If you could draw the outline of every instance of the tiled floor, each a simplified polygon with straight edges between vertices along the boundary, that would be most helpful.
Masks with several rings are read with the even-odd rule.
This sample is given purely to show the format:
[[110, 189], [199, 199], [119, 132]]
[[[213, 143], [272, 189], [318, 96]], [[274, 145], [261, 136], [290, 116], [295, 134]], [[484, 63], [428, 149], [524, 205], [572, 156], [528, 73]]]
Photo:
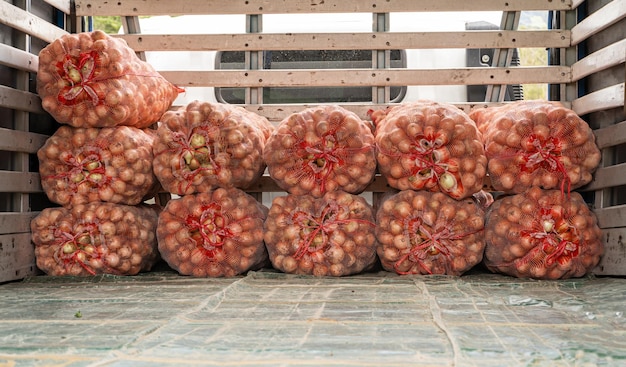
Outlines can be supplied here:
[[42, 276], [0, 286], [0, 366], [414, 366], [626, 366], [626, 278], [588, 278], [553, 282], [525, 280], [481, 273], [460, 277], [399, 277], [385, 272], [341, 278], [302, 277], [264, 271], [232, 279], [201, 279], [184, 277], [166, 271], [149, 273], [134, 277], [56, 278]]

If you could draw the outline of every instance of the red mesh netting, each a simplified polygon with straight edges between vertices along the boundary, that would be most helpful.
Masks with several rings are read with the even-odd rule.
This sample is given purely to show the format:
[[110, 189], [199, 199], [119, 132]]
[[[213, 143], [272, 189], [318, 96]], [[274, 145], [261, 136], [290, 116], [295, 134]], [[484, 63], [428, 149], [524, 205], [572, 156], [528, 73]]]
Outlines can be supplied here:
[[377, 252], [384, 269], [400, 274], [434, 274], [461, 275], [482, 261], [484, 246], [484, 211], [470, 198], [462, 200], [455, 200], [444, 194], [422, 191], [404, 190], [390, 196], [384, 200], [376, 216], [377, 225], [376, 233], [379, 243]]
[[108, 127], [124, 125], [145, 128], [156, 122], [169, 107], [182, 90], [168, 82], [149, 64], [138, 58], [133, 50], [122, 39], [114, 38], [101, 31], [63, 35], [39, 52], [39, 65], [37, 77], [37, 91], [42, 100], [42, 105], [58, 122], [77, 127]]
[[371, 116], [376, 126], [377, 159], [380, 172], [384, 176], [391, 187], [401, 190], [423, 190], [443, 192], [455, 199], [463, 199], [481, 190], [486, 172], [487, 159], [484, 152], [481, 138], [473, 121], [461, 110], [456, 106], [429, 101], [418, 101], [388, 108], [386, 111], [372, 111]]
[[108, 128], [74, 128], [63, 124], [38, 151], [39, 169], [43, 189], [51, 201], [66, 206], [75, 205], [98, 201], [135, 205], [153, 196], [159, 186], [152, 169], [152, 146], [155, 135], [150, 131], [124, 126]]
[[493, 189], [507, 193], [521, 193], [533, 185], [546, 189], [560, 189], [563, 193], [582, 186], [591, 181], [593, 172], [599, 164], [601, 156], [589, 125], [571, 110], [563, 107], [559, 102], [538, 101], [517, 101], [506, 105], [475, 110], [470, 113], [482, 134], [488, 161], [488, 172]]
[[157, 232], [159, 250], [163, 258], [170, 266], [181, 274], [199, 277], [231, 277], [268, 264], [267, 252], [263, 240], [263, 225], [268, 209], [260, 204], [251, 196], [236, 188], [219, 188], [211, 192], [188, 195], [169, 201], [159, 217]]
[[57, 276], [64, 275], [83, 276], [99, 274], [131, 275], [150, 270], [159, 258], [155, 233], [158, 217], [157, 207], [148, 206], [129, 206], [117, 204], [96, 202], [67, 208], [47, 208], [31, 221], [32, 240], [35, 244], [36, 265], [47, 274]]
[[356, 114], [338, 106], [320, 106], [306, 109], [299, 113], [292, 114], [281, 122], [276, 130], [270, 137], [264, 152], [264, 157], [269, 169], [269, 174], [280, 187], [292, 194], [307, 194], [321, 198], [325, 193], [339, 190], [355, 194], [362, 192], [373, 179], [376, 168], [374, 138], [370, 127], [367, 122], [361, 120]]
[[275, 198], [270, 209], [265, 225], [265, 241], [273, 267], [287, 273], [321, 276], [339, 276], [357, 274], [372, 267], [376, 260], [376, 241], [374, 231], [374, 219], [372, 207], [361, 197], [341, 191], [327, 192], [322, 198], [316, 198], [310, 195], [288, 195]]
[[263, 173], [265, 166], [262, 154], [267, 139], [274, 129], [268, 120], [261, 116], [237, 106], [225, 104], [194, 101], [178, 110], [165, 113], [158, 128], [154, 146], [154, 172], [165, 190], [173, 194], [186, 195], [201, 192], [207, 192], [217, 187], [234, 187], [244, 189], [253, 184]]
[[583, 276], [592, 270], [598, 263], [603, 252], [602, 234], [595, 216], [577, 192], [572, 192], [569, 199], [559, 190], [544, 190], [534, 187], [524, 193], [506, 197], [496, 200], [487, 215], [485, 234], [486, 245], [484, 262], [490, 270], [518, 277], [542, 279], [561, 279]]

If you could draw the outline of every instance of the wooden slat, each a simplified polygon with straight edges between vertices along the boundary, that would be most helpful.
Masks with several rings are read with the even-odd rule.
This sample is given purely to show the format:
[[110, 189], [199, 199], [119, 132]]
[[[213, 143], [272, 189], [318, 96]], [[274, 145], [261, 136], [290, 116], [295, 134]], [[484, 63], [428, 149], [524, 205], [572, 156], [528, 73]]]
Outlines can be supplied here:
[[229, 70], [207, 71], [160, 71], [161, 75], [171, 82], [182, 87], [214, 86], [219, 87], [263, 87], [278, 86], [283, 87], [336, 86], [386, 86], [421, 85], [469, 85], [535, 83], [567, 83], [571, 81], [571, 72], [569, 67], [549, 66], [547, 67], [480, 68], [436, 69], [384, 69], [379, 70], [365, 69], [287, 70]]
[[598, 265], [592, 272], [597, 275], [612, 276], [618, 275], [622, 276], [626, 275], [626, 228], [614, 228], [612, 229], [604, 229], [602, 239], [604, 246], [604, 253]]
[[35, 264], [34, 246], [31, 241], [31, 237], [30, 233], [25, 233], [21, 234], [0, 235], [0, 282], [4, 282], [14, 280], [25, 278], [27, 276], [35, 274], [37, 271]]
[[577, 114], [582, 115], [593, 112], [619, 107], [624, 105], [624, 100], [625, 96], [624, 91], [624, 83], [620, 83], [591, 93], [572, 101], [572, 108]]
[[[319, 106], [319, 104], [265, 104], [261, 105], [255, 104], [240, 105], [249, 111], [254, 112], [265, 117], [272, 122], [277, 122], [294, 113], [298, 113], [307, 108], [312, 107]], [[361, 119], [369, 121], [368, 110], [382, 110], [390, 106], [398, 105], [393, 103], [380, 104], [366, 103], [350, 103], [346, 104], [337, 104], [340, 106], [357, 114]], [[451, 103], [467, 113], [476, 108], [485, 108], [491, 106], [498, 106], [504, 104], [500, 102], [491, 102], [487, 103], [482, 102], [478, 103]]]
[[28, 172], [4, 171], [0, 171], [0, 192], [25, 193], [29, 193], [42, 192], [42, 189], [40, 181], [40, 176], [38, 173]]
[[38, 64], [38, 56], [30, 53], [10, 46], [2, 43], [0, 43], [0, 64], [4, 65], [20, 70], [32, 72], [37, 72]]
[[0, 234], [6, 234], [17, 233], [30, 232], [30, 221], [40, 212], [13, 213], [5, 212], [0, 214]]
[[576, 81], [599, 71], [605, 70], [626, 61], [626, 39], [624, 39], [601, 49], [585, 57], [572, 65], [572, 76], [575, 82]]
[[71, 10], [71, 1], [69, 0], [43, 0], [47, 3], [66, 14], [70, 14]]
[[4, 86], [0, 86], [0, 107], [41, 114], [45, 113], [41, 105], [41, 99], [37, 94], [19, 90]]
[[596, 142], [599, 148], [602, 149], [613, 146], [626, 143], [626, 121], [623, 121], [616, 124], [603, 128], [595, 130], [594, 131], [596, 138]]
[[[626, 185], [626, 163], [622, 163], [613, 166], [598, 168], [594, 174], [592, 182], [585, 186], [582, 190], [586, 191], [597, 190], [605, 188], [613, 187], [617, 186]], [[626, 225], [626, 222], [623, 224]]]
[[626, 17], [626, 1], [620, 0], [615, 0], [606, 4], [605, 6], [591, 14], [572, 28], [572, 45], [576, 45], [593, 35], [607, 28]]
[[9, 129], [0, 128], [0, 150], [6, 151], [17, 152], [36, 153], [39, 148], [43, 145], [48, 137], [46, 135]]
[[45, 41], [50, 42], [67, 33], [66, 31], [34, 15], [8, 3], [3, 0], [0, 4], [0, 23], [5, 24], [12, 28], [18, 30]]
[[407, 32], [363, 33], [302, 33], [280, 34], [202, 34], [168, 35], [128, 34], [115, 36], [123, 39], [136, 51], [219, 51], [284, 50], [312, 50], [333, 49], [337, 50], [368, 49], [386, 50], [391, 49], [427, 49], [450, 48], [483, 48], [566, 47], [570, 44], [569, 31], [483, 31], [461, 32], [425, 32], [411, 33]]
[[626, 205], [620, 205], [607, 208], [595, 209], [594, 211], [598, 219], [598, 223], [600, 228], [604, 229], [609, 228], [624, 228], [626, 221]]
[[543, 0], [482, 0], [460, 1], [422, 0], [383, 0], [361, 1], [331, 0], [252, 0], [242, 1], [220, 0], [191, 0], [181, 1], [159, 0], [148, 1], [142, 0], [108, 1], [86, 0], [76, 0], [76, 11], [78, 16], [108, 16], [112, 15], [127, 16], [156, 15], [207, 14], [268, 14], [291, 13], [340, 13], [373, 12], [383, 13], [388, 12], [428, 12], [451, 11], [481, 11], [562, 10], [572, 10], [572, 0], [547, 1]]

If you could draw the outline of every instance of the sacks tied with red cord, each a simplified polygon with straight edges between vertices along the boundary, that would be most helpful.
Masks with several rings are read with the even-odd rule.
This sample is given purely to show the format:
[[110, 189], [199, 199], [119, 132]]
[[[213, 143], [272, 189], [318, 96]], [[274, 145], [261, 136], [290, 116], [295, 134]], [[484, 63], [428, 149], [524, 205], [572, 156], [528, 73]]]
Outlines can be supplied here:
[[533, 187], [523, 193], [504, 197], [495, 201], [487, 215], [485, 234], [486, 243], [484, 263], [492, 271], [523, 278], [548, 279], [562, 279], [585, 276], [597, 265], [604, 250], [602, 239], [602, 232], [597, 223], [596, 216], [588, 207], [578, 192], [572, 192], [568, 195], [558, 190], [543, 190], [538, 187]]
[[107, 128], [74, 128], [64, 124], [53, 134], [37, 152], [42, 186], [50, 201], [65, 206], [69, 206], [98, 201], [135, 205], [153, 197], [160, 187], [152, 169], [152, 148], [154, 133], [150, 130], [123, 126]]
[[309, 195], [297, 195], [291, 194], [274, 198], [264, 226], [265, 230], [265, 241], [273, 267], [287, 273], [321, 276], [342, 276], [360, 273], [373, 267], [376, 260], [376, 240], [374, 232], [375, 227], [373, 209], [362, 197], [341, 191], [332, 191], [319, 198]]
[[424, 100], [389, 107], [387, 110], [370, 111], [371, 117], [376, 126], [375, 134], [377, 150], [377, 160], [380, 171], [391, 187], [401, 190], [424, 190], [444, 193], [455, 199], [460, 200], [469, 197], [483, 188], [483, 181], [486, 174], [487, 159], [485, 155], [481, 137], [473, 121], [461, 110], [453, 105]]
[[473, 110], [469, 115], [475, 121], [482, 134], [488, 161], [488, 173], [494, 190], [512, 194], [521, 193], [534, 186], [546, 189], [559, 189], [565, 193], [589, 183], [601, 157], [600, 151], [596, 144], [594, 135], [588, 124], [575, 113], [558, 102], [536, 100], [534, 101], [517, 101], [501, 106]]
[[459, 276], [481, 262], [485, 246], [484, 237], [484, 210], [471, 198], [456, 200], [440, 192], [405, 190], [397, 193], [389, 193], [378, 210], [376, 216], [376, 234], [379, 242], [377, 253], [385, 270], [401, 274], [442, 274]]
[[361, 193], [374, 178], [376, 168], [375, 147], [372, 131], [368, 123], [362, 120], [354, 113], [339, 106], [328, 105], [308, 108], [298, 113], [292, 114], [283, 120], [269, 139], [264, 152], [264, 157], [271, 177], [285, 191], [297, 195], [304, 194], [322, 197], [325, 193], [339, 190], [355, 194]]
[[43, 108], [53, 116], [58, 122], [76, 127], [96, 127], [131, 126], [144, 129], [156, 122], [168, 109], [182, 90], [166, 80], [149, 64], [140, 59], [124, 40], [112, 37], [101, 31], [62, 35], [39, 52], [39, 64], [37, 76], [37, 91], [41, 98]]
[[85, 276], [100, 274], [131, 275], [150, 270], [159, 259], [155, 232], [158, 218], [158, 206], [130, 206], [110, 203], [94, 202], [69, 208], [58, 207], [45, 209], [31, 221], [32, 239], [35, 245], [35, 254], [37, 267], [49, 275], [60, 276], [66, 275]]
[[263, 225], [268, 209], [258, 202], [251, 196], [236, 188], [219, 188], [212, 191], [188, 195], [169, 201], [160, 215], [157, 232], [159, 250], [163, 258], [170, 266], [181, 274], [199, 277], [230, 277], [268, 265], [268, 256], [263, 240]]
[[164, 189], [172, 194], [185, 195], [202, 192], [207, 192], [219, 187], [228, 188], [233, 187], [245, 189], [254, 184], [263, 173], [266, 167], [262, 154], [267, 140], [274, 128], [268, 120], [258, 114], [248, 111], [241, 107], [227, 104], [194, 101], [176, 110], [165, 113], [157, 129], [157, 137], [154, 144], [154, 172]]

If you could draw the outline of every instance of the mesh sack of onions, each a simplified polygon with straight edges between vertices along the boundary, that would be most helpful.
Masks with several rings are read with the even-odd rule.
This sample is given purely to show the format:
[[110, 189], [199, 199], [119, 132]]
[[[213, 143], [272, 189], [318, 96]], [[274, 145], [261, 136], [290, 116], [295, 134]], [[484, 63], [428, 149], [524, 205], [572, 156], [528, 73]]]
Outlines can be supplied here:
[[269, 264], [267, 251], [263, 242], [263, 225], [268, 209], [259, 203], [251, 196], [236, 188], [219, 188], [209, 192], [193, 194], [169, 201], [160, 215], [157, 230], [158, 247], [163, 259], [180, 274], [198, 277], [231, 277]]
[[100, 274], [131, 275], [150, 270], [159, 258], [155, 233], [158, 219], [158, 207], [144, 205], [132, 206], [110, 203], [95, 202], [68, 208], [58, 207], [45, 209], [31, 221], [32, 240], [35, 245], [36, 266], [49, 275], [60, 276], [66, 275], [85, 276]]
[[140, 59], [124, 40], [112, 37], [101, 31], [62, 35], [39, 53], [39, 64], [37, 76], [37, 91], [41, 98], [43, 108], [59, 122], [76, 127], [110, 127], [123, 125], [144, 128], [156, 122], [171, 105], [181, 90], [166, 80], [149, 64]]
[[564, 194], [559, 190], [542, 190], [536, 186], [523, 193], [497, 199], [492, 205], [487, 215], [485, 232], [486, 244], [484, 263], [492, 271], [522, 278], [549, 279], [562, 279], [585, 276], [597, 265], [604, 250], [600, 230], [595, 216], [578, 192], [571, 192], [569, 196]]
[[265, 224], [265, 242], [273, 267], [286, 273], [322, 276], [340, 276], [356, 274], [371, 269], [376, 261], [376, 240], [374, 231], [375, 227], [373, 209], [362, 197], [341, 191], [332, 191], [319, 198], [309, 195], [288, 195], [275, 198], [270, 208]]
[[270, 137], [264, 152], [264, 156], [271, 177], [284, 190], [292, 194], [300, 195], [304, 194], [322, 197], [325, 193], [339, 190], [355, 194], [362, 192], [374, 178], [376, 167], [374, 138], [371, 127], [354, 113], [339, 106], [328, 105], [309, 108], [285, 118]]
[[485, 246], [484, 237], [484, 210], [471, 198], [460, 200], [453, 199], [441, 192], [405, 190], [394, 194], [389, 194], [376, 213], [376, 234], [378, 241], [377, 253], [385, 270], [401, 274], [442, 274], [459, 276], [481, 262]]
[[392, 107], [384, 111], [370, 112], [376, 127], [377, 158], [381, 174], [386, 178], [390, 186], [399, 190], [424, 190], [436, 192], [443, 192], [455, 199], [464, 199], [481, 190], [486, 172], [487, 159], [484, 152], [481, 138], [474, 123], [465, 112], [452, 105], [423, 100]]
[[228, 188], [233, 187], [244, 189], [253, 184], [263, 173], [266, 167], [263, 158], [263, 149], [273, 127], [268, 120], [261, 116], [237, 106], [225, 104], [194, 101], [176, 110], [165, 113], [158, 128], [154, 146], [154, 172], [164, 189], [172, 194], [185, 195], [213, 190], [218, 187]]
[[591, 129], [575, 112], [562, 106], [559, 102], [538, 101], [518, 101], [502, 106], [473, 110], [470, 115], [482, 133], [488, 162], [488, 173], [493, 189], [507, 193], [521, 193], [534, 185], [546, 189], [559, 189], [564, 193], [589, 183], [592, 179], [592, 174], [599, 164], [601, 156]]
[[75, 205], [98, 201], [135, 205], [154, 196], [159, 186], [152, 169], [152, 146], [155, 134], [149, 130], [144, 130], [126, 126], [106, 128], [74, 128], [63, 124], [45, 143], [38, 151], [39, 169], [43, 189], [51, 201], [66, 206]]

